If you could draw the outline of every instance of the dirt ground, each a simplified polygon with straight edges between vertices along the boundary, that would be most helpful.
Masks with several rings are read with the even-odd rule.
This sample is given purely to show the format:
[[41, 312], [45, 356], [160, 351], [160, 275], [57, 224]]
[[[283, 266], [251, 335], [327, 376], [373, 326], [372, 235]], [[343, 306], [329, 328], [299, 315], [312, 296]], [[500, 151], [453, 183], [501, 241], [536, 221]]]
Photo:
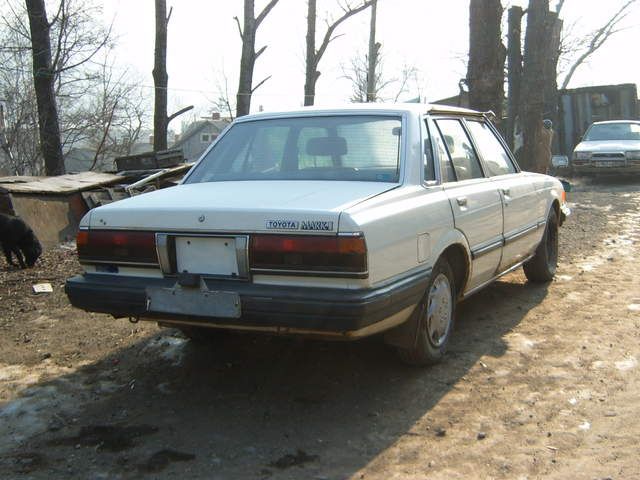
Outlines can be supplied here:
[[[451, 350], [443, 364], [427, 369], [405, 367], [377, 338], [356, 343], [331, 343], [239, 335], [206, 346], [191, 343], [177, 331], [78, 311], [69, 306], [63, 291], [64, 279], [80, 270], [71, 246], [48, 251], [35, 269], [22, 271], [0, 266], [0, 478], [78, 478], [82, 479], [177, 478], [245, 479], [630, 479], [640, 478], [640, 368], [640, 179], [576, 180], [569, 196], [573, 214], [561, 231], [561, 258], [556, 281], [546, 286], [528, 284], [519, 270], [461, 304]], [[33, 294], [32, 284], [50, 282], [54, 293]]]

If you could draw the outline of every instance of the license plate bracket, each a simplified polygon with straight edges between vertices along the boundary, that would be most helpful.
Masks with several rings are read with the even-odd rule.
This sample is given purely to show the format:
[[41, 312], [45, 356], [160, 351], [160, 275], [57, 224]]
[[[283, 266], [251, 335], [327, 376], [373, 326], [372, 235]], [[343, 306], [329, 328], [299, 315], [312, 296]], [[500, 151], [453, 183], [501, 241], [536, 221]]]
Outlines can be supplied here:
[[241, 303], [239, 295], [235, 292], [215, 291], [207, 289], [203, 281], [200, 288], [185, 288], [177, 284], [173, 288], [151, 287], [146, 288], [147, 306], [147, 311], [151, 313], [170, 314], [204, 317], [237, 318], [241, 317]]
[[623, 162], [608, 160], [603, 160], [599, 161], [595, 162], [596, 167], [603, 168], [609, 168], [613, 167], [624, 166]]

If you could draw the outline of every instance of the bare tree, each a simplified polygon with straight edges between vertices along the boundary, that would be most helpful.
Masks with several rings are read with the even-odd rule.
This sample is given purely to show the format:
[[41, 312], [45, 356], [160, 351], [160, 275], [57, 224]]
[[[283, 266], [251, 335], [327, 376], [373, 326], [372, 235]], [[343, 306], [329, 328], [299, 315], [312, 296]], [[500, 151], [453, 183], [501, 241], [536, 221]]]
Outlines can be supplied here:
[[30, 39], [27, 30], [26, 37], [17, 29], [1, 28], [0, 33], [0, 65], [0, 102], [4, 103], [5, 109], [5, 122], [4, 131], [7, 150], [11, 151], [11, 156], [5, 156], [4, 169], [16, 175], [40, 175], [44, 173], [44, 166], [42, 160], [42, 153], [39, 148], [38, 117], [31, 63], [31, 57], [29, 45]]
[[[62, 149], [65, 156], [76, 148], [99, 150], [96, 168], [119, 151], [126, 154], [146, 123], [148, 107], [139, 86], [140, 81], [133, 78], [129, 72], [118, 70], [109, 56], [110, 30], [102, 27], [100, 7], [90, 0], [62, 0], [55, 8], [56, 14], [51, 22], [52, 69], [54, 77], [54, 92], [57, 103]], [[9, 0], [3, 7], [3, 14], [0, 20], [0, 100], [6, 105], [6, 138], [14, 158], [7, 160], [6, 168], [14, 174], [41, 175], [44, 171], [42, 155], [38, 147], [39, 128], [34, 83], [28, 73], [32, 68], [30, 37], [25, 4], [16, 0]]]
[[502, 6], [499, 0], [470, 0], [469, 20], [470, 28], [469, 59], [466, 83], [469, 89], [469, 99], [470, 107], [482, 111], [492, 110], [495, 114], [497, 123], [501, 122], [504, 97], [504, 65], [506, 54], [506, 50], [501, 40], [501, 28]]
[[508, 16], [508, 84], [507, 123], [505, 133], [506, 140], [511, 150], [514, 150], [514, 138], [516, 126], [516, 120], [520, 103], [520, 99], [522, 75], [521, 21], [524, 13], [522, 8], [518, 6], [509, 7]]
[[[419, 90], [418, 68], [404, 64], [398, 77], [388, 78], [384, 75], [384, 59], [381, 52], [377, 52], [372, 85], [370, 81], [370, 63], [368, 55], [357, 55], [352, 58], [348, 66], [342, 65], [343, 77], [351, 82], [352, 88], [352, 93], [349, 100], [354, 103], [384, 101], [397, 102], [401, 96], [409, 92], [410, 85]], [[416, 91], [419, 98], [421, 93]]]
[[[544, 68], [545, 79], [545, 83], [543, 115], [544, 119], [550, 119], [553, 125], [557, 125], [559, 120], [558, 93], [557, 73], [558, 67], [558, 63], [561, 51], [561, 41], [563, 25], [557, 10], [547, 12], [546, 27], [547, 36], [546, 51], [546, 64]], [[557, 136], [552, 136], [552, 147], [557, 150], [559, 146], [559, 140]], [[545, 174], [548, 165], [544, 166]]]
[[278, 0], [270, 0], [263, 10], [256, 17], [254, 11], [254, 0], [244, 0], [244, 27], [241, 27], [238, 17], [234, 17], [237, 24], [239, 33], [242, 41], [242, 51], [240, 65], [239, 83], [237, 95], [236, 108], [236, 116], [240, 117], [250, 112], [251, 97], [254, 91], [266, 82], [272, 76], [269, 76], [259, 82], [256, 86], [252, 86], [253, 78], [253, 72], [256, 60], [266, 50], [267, 46], [262, 46], [256, 53], [255, 48], [255, 39], [257, 30], [262, 22], [273, 8], [277, 4]]
[[[607, 41], [613, 35], [621, 30], [620, 25], [621, 21], [625, 19], [630, 12], [632, 6], [638, 0], [627, 0], [612, 16], [608, 18], [604, 24], [589, 34], [578, 39], [572, 43], [566, 36], [563, 40], [563, 52], [565, 56], [574, 52], [580, 52], [578, 56], [571, 62], [567, 73], [562, 81], [561, 89], [567, 88], [577, 69]], [[563, 2], [560, 2], [555, 11], [559, 12]]]
[[396, 93], [392, 98], [394, 102], [398, 102], [401, 96], [407, 93], [411, 93], [410, 85], [413, 84], [413, 95], [417, 94], [417, 97], [413, 97], [408, 100], [409, 102], [418, 103], [424, 98], [422, 90], [422, 81], [420, 71], [414, 66], [406, 64], [401, 68], [399, 79], [396, 79], [397, 84]]
[[221, 78], [216, 79], [216, 86], [217, 96], [212, 102], [214, 107], [217, 111], [225, 114], [229, 120], [233, 120], [235, 117], [234, 113], [235, 109], [231, 97], [229, 90], [228, 79], [224, 70], [221, 71]]
[[90, 127], [87, 144], [95, 154], [89, 170], [109, 168], [112, 159], [116, 156], [130, 154], [132, 147], [136, 142], [145, 123], [147, 114], [142, 93], [136, 83], [131, 79], [128, 70], [120, 71], [115, 68], [113, 60], [106, 56], [100, 64], [99, 77], [100, 81], [91, 91], [91, 101], [87, 106], [86, 120]]
[[527, 11], [527, 22], [523, 63], [523, 72], [519, 119], [521, 124], [523, 137], [523, 145], [518, 157], [521, 167], [525, 170], [542, 172], [547, 169], [543, 164], [543, 159], [548, 162], [548, 146], [545, 146], [542, 132], [543, 122], [545, 83], [549, 75], [555, 75], [555, 72], [546, 72], [547, 58], [549, 54], [549, 0], [530, 0]]
[[342, 65], [343, 77], [351, 82], [352, 88], [352, 94], [349, 100], [354, 103], [373, 102], [383, 100], [383, 89], [398, 80], [384, 78], [383, 73], [383, 63], [381, 55], [376, 55], [375, 63], [373, 66], [373, 73], [371, 76], [371, 62], [368, 55], [356, 55], [350, 61], [349, 65]]
[[373, 0], [371, 7], [370, 32], [369, 37], [368, 59], [367, 79], [366, 102], [376, 102], [376, 96], [374, 92], [376, 85], [376, 68], [378, 65], [378, 58], [381, 45], [380, 43], [376, 42], [376, 26], [377, 4], [377, 0]]
[[51, 24], [48, 20], [44, 0], [26, 0], [29, 23], [32, 53], [34, 85], [38, 110], [38, 120], [40, 136], [40, 143], [44, 159], [46, 175], [59, 175], [65, 173], [65, 168], [58, 119], [58, 114], [54, 88], [55, 76], [52, 60], [50, 34]]
[[172, 10], [170, 9], [168, 16], [166, 9], [166, 0], [155, 0], [155, 46], [153, 75], [155, 92], [154, 101], [154, 151], [167, 150], [167, 100], [168, 76], [166, 66], [167, 36], [167, 28]]
[[306, 66], [305, 71], [304, 106], [314, 105], [315, 97], [315, 89], [316, 83], [321, 73], [318, 69], [319, 63], [327, 48], [330, 42], [342, 35], [334, 35], [336, 28], [347, 19], [371, 6], [373, 0], [362, 1], [355, 6], [348, 2], [341, 5], [342, 15], [333, 21], [327, 20], [326, 23], [327, 29], [318, 49], [316, 49], [316, 23], [317, 17], [316, 0], [308, 0], [306, 45]]

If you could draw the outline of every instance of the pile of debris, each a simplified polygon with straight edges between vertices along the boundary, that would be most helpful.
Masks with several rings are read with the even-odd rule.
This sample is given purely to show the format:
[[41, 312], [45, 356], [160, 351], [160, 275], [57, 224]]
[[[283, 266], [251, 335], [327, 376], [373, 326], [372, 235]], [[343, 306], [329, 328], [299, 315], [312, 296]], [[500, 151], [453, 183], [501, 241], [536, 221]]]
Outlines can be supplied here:
[[92, 208], [142, 193], [175, 185], [180, 181], [193, 164], [184, 162], [181, 150], [169, 150], [160, 152], [152, 152], [116, 158], [117, 173], [83, 172], [52, 177], [36, 177], [22, 176], [0, 177], [0, 212], [20, 216], [29, 224], [46, 248], [74, 239], [81, 219]]

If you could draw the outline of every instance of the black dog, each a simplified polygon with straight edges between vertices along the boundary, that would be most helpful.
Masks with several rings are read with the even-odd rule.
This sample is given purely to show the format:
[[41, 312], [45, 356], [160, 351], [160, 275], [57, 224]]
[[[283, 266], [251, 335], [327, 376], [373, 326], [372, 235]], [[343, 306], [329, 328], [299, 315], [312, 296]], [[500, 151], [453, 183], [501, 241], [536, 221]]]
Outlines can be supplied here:
[[11, 254], [15, 254], [21, 268], [32, 267], [42, 252], [42, 248], [40, 243], [31, 228], [20, 218], [0, 213], [0, 244], [3, 250], [8, 263], [15, 266]]

